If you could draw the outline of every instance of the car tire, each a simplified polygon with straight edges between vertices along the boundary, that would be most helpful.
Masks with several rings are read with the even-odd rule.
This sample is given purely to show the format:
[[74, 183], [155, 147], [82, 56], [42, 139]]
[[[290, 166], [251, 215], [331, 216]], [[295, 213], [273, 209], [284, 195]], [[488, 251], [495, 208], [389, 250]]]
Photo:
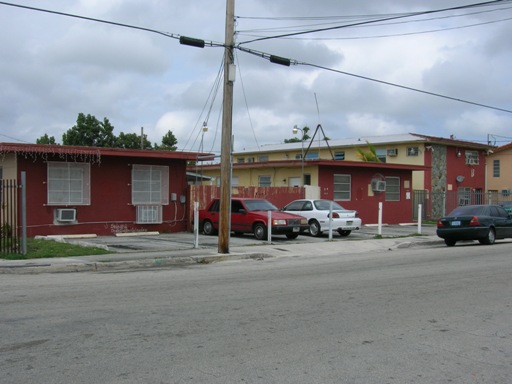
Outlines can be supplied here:
[[256, 239], [259, 240], [263, 240], [267, 238], [267, 229], [265, 225], [261, 223], [256, 223], [253, 228], [253, 232]]
[[350, 235], [351, 231], [352, 230], [338, 230], [339, 235], [343, 237], [345, 237], [349, 235]]
[[494, 228], [489, 228], [489, 230], [486, 237], [483, 238], [479, 240], [480, 243], [486, 245], [491, 245], [495, 243], [496, 237], [495, 231]]
[[456, 240], [450, 239], [445, 239], [444, 241], [446, 245], [450, 247], [455, 245], [456, 244]]
[[203, 229], [203, 233], [206, 235], [213, 235], [215, 234], [215, 230], [211, 221], [207, 220], [206, 219], [203, 223], [202, 227]]
[[286, 237], [289, 239], [293, 239], [292, 240], [297, 238], [299, 234], [297, 233], [288, 233], [287, 235], [286, 233]]
[[321, 228], [319, 222], [315, 220], [311, 220], [309, 224], [309, 231], [310, 235], [315, 236], [313, 237], [318, 237], [322, 235], [322, 233], [320, 229]]

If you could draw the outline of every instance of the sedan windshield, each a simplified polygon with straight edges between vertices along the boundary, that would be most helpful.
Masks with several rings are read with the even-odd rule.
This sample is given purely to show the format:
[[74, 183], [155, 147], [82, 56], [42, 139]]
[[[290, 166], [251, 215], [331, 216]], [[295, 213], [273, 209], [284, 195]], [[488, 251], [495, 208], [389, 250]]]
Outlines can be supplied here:
[[250, 211], [276, 211], [279, 209], [269, 202], [265, 200], [247, 200], [245, 201], [244, 201], [246, 208]]
[[[330, 210], [331, 201], [327, 200], [316, 200], [315, 199], [314, 204], [317, 210]], [[345, 210], [342, 206], [337, 203], [333, 201], [332, 204], [332, 209], [335, 210]]]

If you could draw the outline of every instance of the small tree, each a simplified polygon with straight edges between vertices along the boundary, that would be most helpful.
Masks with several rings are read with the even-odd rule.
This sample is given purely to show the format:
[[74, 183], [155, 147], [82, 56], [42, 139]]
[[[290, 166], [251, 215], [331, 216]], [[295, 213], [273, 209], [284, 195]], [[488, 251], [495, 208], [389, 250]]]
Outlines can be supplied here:
[[150, 141], [147, 140], [147, 136], [144, 135], [142, 144], [142, 148], [141, 147], [141, 136], [134, 133], [130, 133], [126, 134], [122, 131], [117, 138], [115, 147], [129, 149], [152, 149], [152, 145]]
[[154, 149], [159, 150], [161, 150], [176, 151], [177, 147], [177, 140], [173, 133], [170, 130], [163, 136], [161, 145], [157, 145], [157, 144], [154, 145]]
[[57, 144], [55, 140], [54, 136], [48, 136], [48, 134], [45, 134], [36, 140], [36, 144], [50, 144], [54, 145]]
[[308, 126], [304, 126], [301, 133], [303, 136], [301, 137], [295, 136], [290, 139], [286, 139], [285, 138], [284, 143], [299, 143], [302, 141], [306, 141], [310, 139], [311, 138], [308, 134], [308, 133], [310, 129]]
[[79, 113], [76, 123], [76, 125], [63, 134], [63, 145], [80, 146], [111, 147], [115, 147], [116, 142], [116, 138], [113, 132], [114, 127], [110, 123], [108, 119], [104, 118], [103, 123], [96, 119], [96, 117], [89, 114], [87, 116], [82, 113]]

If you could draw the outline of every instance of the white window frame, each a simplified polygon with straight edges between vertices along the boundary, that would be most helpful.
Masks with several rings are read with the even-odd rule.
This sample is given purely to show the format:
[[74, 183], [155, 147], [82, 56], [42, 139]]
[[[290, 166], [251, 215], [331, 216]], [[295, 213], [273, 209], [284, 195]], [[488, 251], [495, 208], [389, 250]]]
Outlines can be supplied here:
[[339, 201], [351, 201], [351, 174], [333, 174], [333, 192], [334, 200]]
[[270, 175], [262, 175], [258, 176], [258, 186], [261, 187], [271, 187], [272, 185], [272, 179]]
[[407, 156], [412, 157], [412, 156], [416, 157], [419, 156], [419, 147], [408, 147], [407, 150]]
[[62, 162], [55, 162], [49, 161], [47, 164], [47, 205], [52, 206], [90, 205], [91, 201], [90, 196], [90, 163]]
[[465, 153], [465, 164], [468, 165], [479, 165], [479, 155], [478, 151], [474, 150], [466, 150]]
[[391, 176], [389, 177], [385, 177], [386, 184], [385, 197], [385, 201], [400, 201], [400, 186], [401, 180], [400, 182], [400, 177]]
[[493, 177], [496, 178], [500, 178], [500, 161], [499, 159], [495, 159], [494, 161], [493, 159]]
[[132, 167], [132, 182], [131, 186], [132, 192], [132, 205], [169, 205], [169, 167], [167, 166], [134, 164]]

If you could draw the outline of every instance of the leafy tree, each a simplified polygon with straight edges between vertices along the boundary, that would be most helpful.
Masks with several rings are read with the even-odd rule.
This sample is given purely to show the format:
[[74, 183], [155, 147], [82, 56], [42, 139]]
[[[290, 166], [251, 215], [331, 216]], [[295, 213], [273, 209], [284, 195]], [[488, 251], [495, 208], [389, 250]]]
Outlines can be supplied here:
[[[115, 148], [136, 149], [141, 149], [141, 136], [135, 133], [127, 133], [121, 132], [118, 137], [113, 132], [114, 128], [106, 117], [103, 121], [99, 121], [95, 116], [79, 113], [77, 119], [76, 125], [63, 134], [63, 144], [73, 146], [89, 146]], [[154, 147], [145, 134], [142, 140], [142, 148], [146, 150], [156, 149], [174, 151], [177, 149], [177, 139], [170, 130], [163, 136], [161, 145], [154, 144]], [[46, 135], [37, 140], [38, 143], [55, 143], [55, 139]]]
[[89, 114], [86, 117], [83, 113], [79, 113], [76, 123], [76, 125], [63, 134], [63, 145], [80, 146], [111, 147], [115, 147], [116, 138], [113, 132], [114, 128], [106, 117], [101, 123], [96, 117]]
[[[300, 136], [295, 136], [293, 138], [284, 140], [284, 143], [299, 143], [302, 141], [306, 141], [310, 139], [311, 138], [308, 134], [308, 133], [310, 129], [308, 126], [304, 126], [301, 133], [299, 130], [298, 135]], [[301, 138], [300, 135], [303, 133], [303, 135]]]
[[54, 136], [48, 136], [48, 134], [45, 134], [36, 140], [36, 144], [50, 144], [54, 145], [57, 144]]
[[169, 130], [163, 137], [162, 140], [162, 144], [160, 145], [155, 144], [153, 149], [161, 150], [176, 151], [177, 147], [177, 140], [173, 133]]
[[[141, 149], [141, 136], [134, 133], [130, 133], [126, 134], [122, 131], [117, 138], [115, 148], [136, 149]], [[147, 136], [144, 134], [143, 143], [143, 149], [152, 149], [152, 145], [150, 141], [147, 140]]]

